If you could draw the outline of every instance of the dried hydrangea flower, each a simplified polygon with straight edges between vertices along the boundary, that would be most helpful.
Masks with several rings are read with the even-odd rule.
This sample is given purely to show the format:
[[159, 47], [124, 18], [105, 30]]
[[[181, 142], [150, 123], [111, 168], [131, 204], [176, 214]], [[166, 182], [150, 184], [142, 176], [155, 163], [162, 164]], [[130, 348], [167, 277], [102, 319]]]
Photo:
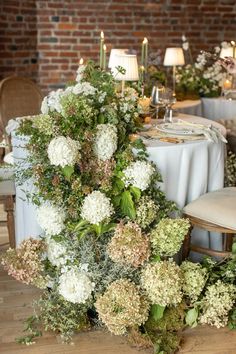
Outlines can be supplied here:
[[144, 296], [140, 295], [139, 290], [135, 284], [126, 279], [120, 279], [110, 284], [104, 294], [99, 296], [95, 304], [96, 309], [102, 322], [106, 325], [111, 332], [117, 335], [120, 335], [126, 333], [127, 328], [141, 325], [147, 320], [149, 311], [149, 304]]
[[169, 259], [168, 261], [162, 261], [154, 263], [149, 264], [142, 270], [141, 277], [141, 285], [146, 291], [147, 296], [153, 304], [158, 304], [162, 306], [166, 306], [175, 305], [182, 301], [182, 293], [181, 289], [182, 283], [181, 272], [179, 266]]
[[122, 222], [116, 227], [114, 235], [108, 245], [107, 251], [112, 260], [115, 262], [123, 264], [130, 265], [137, 267], [141, 265], [149, 258], [150, 254], [149, 240], [146, 235], [142, 235], [142, 230], [136, 223], [128, 222], [125, 226]]
[[150, 239], [154, 254], [157, 254], [167, 256], [172, 256], [176, 254], [180, 249], [183, 241], [189, 229], [190, 225], [188, 219], [174, 219], [166, 218], [161, 220], [155, 228], [154, 228], [150, 234]]
[[141, 197], [137, 207], [136, 214], [136, 219], [138, 224], [143, 228], [144, 228], [150, 225], [157, 217], [157, 213], [159, 209], [159, 208], [151, 198], [147, 196], [142, 196], [144, 197]]

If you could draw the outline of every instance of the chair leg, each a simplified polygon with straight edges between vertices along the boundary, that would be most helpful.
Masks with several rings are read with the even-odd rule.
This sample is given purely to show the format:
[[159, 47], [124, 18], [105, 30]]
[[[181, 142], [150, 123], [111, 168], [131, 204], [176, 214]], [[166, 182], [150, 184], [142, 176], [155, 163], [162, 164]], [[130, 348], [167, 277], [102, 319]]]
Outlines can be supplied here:
[[231, 252], [232, 250], [233, 238], [233, 234], [227, 234], [226, 232], [225, 236], [226, 238], [225, 247], [225, 251]]
[[14, 211], [14, 200], [13, 196], [8, 196], [6, 197], [5, 206], [5, 210], [7, 214], [7, 226], [8, 230], [10, 247], [13, 248], [15, 248], [16, 244], [15, 243], [15, 230]]
[[186, 235], [183, 243], [182, 256], [182, 260], [186, 260], [184, 259], [188, 258], [190, 251], [191, 235], [191, 234], [193, 227], [191, 226], [189, 230], [187, 235]]

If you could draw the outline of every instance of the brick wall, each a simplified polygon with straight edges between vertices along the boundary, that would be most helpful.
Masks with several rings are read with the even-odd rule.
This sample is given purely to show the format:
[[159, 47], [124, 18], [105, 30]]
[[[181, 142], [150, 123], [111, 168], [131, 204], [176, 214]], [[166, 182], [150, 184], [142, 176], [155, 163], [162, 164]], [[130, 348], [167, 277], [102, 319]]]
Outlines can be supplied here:
[[[3, 55], [0, 60], [0, 68], [5, 76], [11, 71], [22, 72], [35, 77], [35, 71], [37, 64], [32, 64], [38, 53], [38, 80], [41, 87], [45, 92], [53, 88], [60, 87], [64, 82], [73, 79], [80, 57], [86, 59], [91, 58], [98, 60], [100, 30], [104, 31], [108, 52], [112, 47], [129, 48], [140, 51], [141, 43], [145, 35], [148, 39], [150, 51], [155, 53], [160, 49], [163, 56], [165, 47], [181, 45], [181, 36], [184, 32], [190, 42], [193, 53], [197, 53], [201, 49], [211, 49], [224, 40], [236, 40], [236, 0], [124, 0], [48, 0], [26, 1], [0, 0], [3, 8], [3, 15], [1, 15], [1, 25], [4, 31], [0, 44]], [[37, 23], [35, 17], [35, 3], [37, 8]], [[21, 24], [18, 16], [24, 17]], [[13, 14], [13, 7], [17, 14]], [[37, 36], [37, 49], [35, 47]]]
[[36, 81], [38, 76], [37, 55], [37, 28], [36, 5], [35, 0], [0, 0], [0, 79], [13, 74], [21, 76], [29, 77]]

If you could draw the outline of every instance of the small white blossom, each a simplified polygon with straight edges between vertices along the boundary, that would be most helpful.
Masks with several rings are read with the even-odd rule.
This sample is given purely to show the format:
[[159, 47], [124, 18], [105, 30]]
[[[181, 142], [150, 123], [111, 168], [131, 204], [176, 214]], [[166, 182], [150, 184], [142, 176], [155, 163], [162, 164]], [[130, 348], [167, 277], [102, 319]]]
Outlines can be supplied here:
[[84, 65], [80, 65], [77, 70], [76, 82], [80, 82], [83, 78], [83, 76], [86, 66]]
[[188, 42], [184, 42], [182, 46], [185, 51], [187, 51], [189, 48], [189, 43]]
[[110, 159], [116, 150], [117, 148], [117, 127], [111, 124], [99, 124], [101, 125], [97, 125], [97, 130], [95, 138], [94, 149], [95, 155], [96, 153], [97, 158], [103, 161]]
[[73, 88], [73, 93], [77, 95], [82, 94], [86, 96], [91, 95], [95, 95], [97, 92], [96, 88], [92, 86], [89, 82], [78, 82]]
[[54, 240], [50, 238], [47, 242], [47, 255], [49, 260], [52, 264], [53, 265], [59, 267], [65, 264], [66, 263], [68, 258], [67, 255], [68, 250], [67, 249], [63, 244]]
[[47, 235], [55, 235], [60, 233], [64, 228], [64, 222], [66, 218], [66, 213], [61, 208], [48, 204], [42, 204], [37, 210], [37, 221], [42, 229], [44, 230]]
[[155, 171], [154, 167], [148, 162], [144, 161], [137, 161], [130, 164], [123, 172], [125, 176], [124, 177], [124, 181], [126, 185], [126, 186], [131, 185], [135, 186], [143, 191], [147, 189], [150, 183], [151, 179], [152, 176]]
[[51, 164], [57, 166], [65, 167], [66, 166], [73, 166], [79, 156], [80, 143], [77, 141], [73, 140], [68, 137], [60, 136], [51, 140], [49, 144], [47, 152], [48, 152], [48, 156]]
[[68, 301], [69, 301], [73, 303], [85, 303], [87, 299], [91, 296], [91, 294], [94, 289], [95, 285], [90, 279], [86, 272], [80, 271], [76, 268], [74, 267], [66, 273], [64, 273], [60, 276], [59, 281], [59, 286], [58, 290], [60, 295], [61, 295]]
[[86, 197], [83, 203], [81, 211], [81, 217], [87, 221], [92, 224], [98, 224], [103, 221], [103, 220], [108, 218], [113, 214], [114, 210], [109, 198], [104, 194], [99, 191], [94, 191]]

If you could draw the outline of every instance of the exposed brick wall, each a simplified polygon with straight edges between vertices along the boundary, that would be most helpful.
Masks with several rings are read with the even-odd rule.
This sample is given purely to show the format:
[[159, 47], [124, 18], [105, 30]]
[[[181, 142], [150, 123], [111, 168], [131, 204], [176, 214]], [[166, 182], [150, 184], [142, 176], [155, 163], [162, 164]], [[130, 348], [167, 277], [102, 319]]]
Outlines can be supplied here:
[[[85, 60], [91, 58], [98, 60], [100, 30], [104, 31], [108, 51], [113, 47], [128, 48], [139, 50], [144, 36], [148, 38], [150, 51], [155, 52], [160, 48], [163, 54], [166, 46], [181, 46], [181, 36], [184, 32], [190, 42], [193, 53], [197, 53], [201, 49], [211, 49], [224, 40], [236, 40], [236, 0], [102, 0], [48, 0], [26, 1], [0, 0], [5, 13], [1, 17], [5, 33], [0, 41], [0, 45], [5, 57], [0, 59], [0, 68], [5, 66], [4, 77], [11, 66], [23, 72], [35, 74], [24, 60], [31, 61], [38, 51], [38, 81], [45, 92], [52, 88], [56, 88], [74, 77], [78, 62], [82, 56]], [[28, 33], [26, 41], [16, 51], [9, 47], [19, 44], [17, 38], [24, 37]], [[36, 36], [35, 31], [35, 2], [37, 7], [37, 49], [35, 49]], [[17, 19], [18, 15], [24, 16], [22, 27]], [[10, 19], [9, 29], [14, 32], [5, 31], [4, 27]], [[26, 57], [19, 59], [16, 54], [25, 52]], [[12, 13], [13, 6], [17, 11], [17, 15]], [[6, 20], [7, 7], [9, 9], [8, 20]], [[32, 34], [29, 33], [29, 27], [32, 28]], [[27, 5], [30, 13], [26, 14]], [[28, 43], [27, 50], [23, 47]], [[6, 62], [10, 63], [7, 68]]]
[[20, 76], [29, 77], [36, 81], [38, 76], [37, 55], [37, 28], [36, 5], [35, 0], [0, 0], [0, 78], [2, 78], [14, 74]]

